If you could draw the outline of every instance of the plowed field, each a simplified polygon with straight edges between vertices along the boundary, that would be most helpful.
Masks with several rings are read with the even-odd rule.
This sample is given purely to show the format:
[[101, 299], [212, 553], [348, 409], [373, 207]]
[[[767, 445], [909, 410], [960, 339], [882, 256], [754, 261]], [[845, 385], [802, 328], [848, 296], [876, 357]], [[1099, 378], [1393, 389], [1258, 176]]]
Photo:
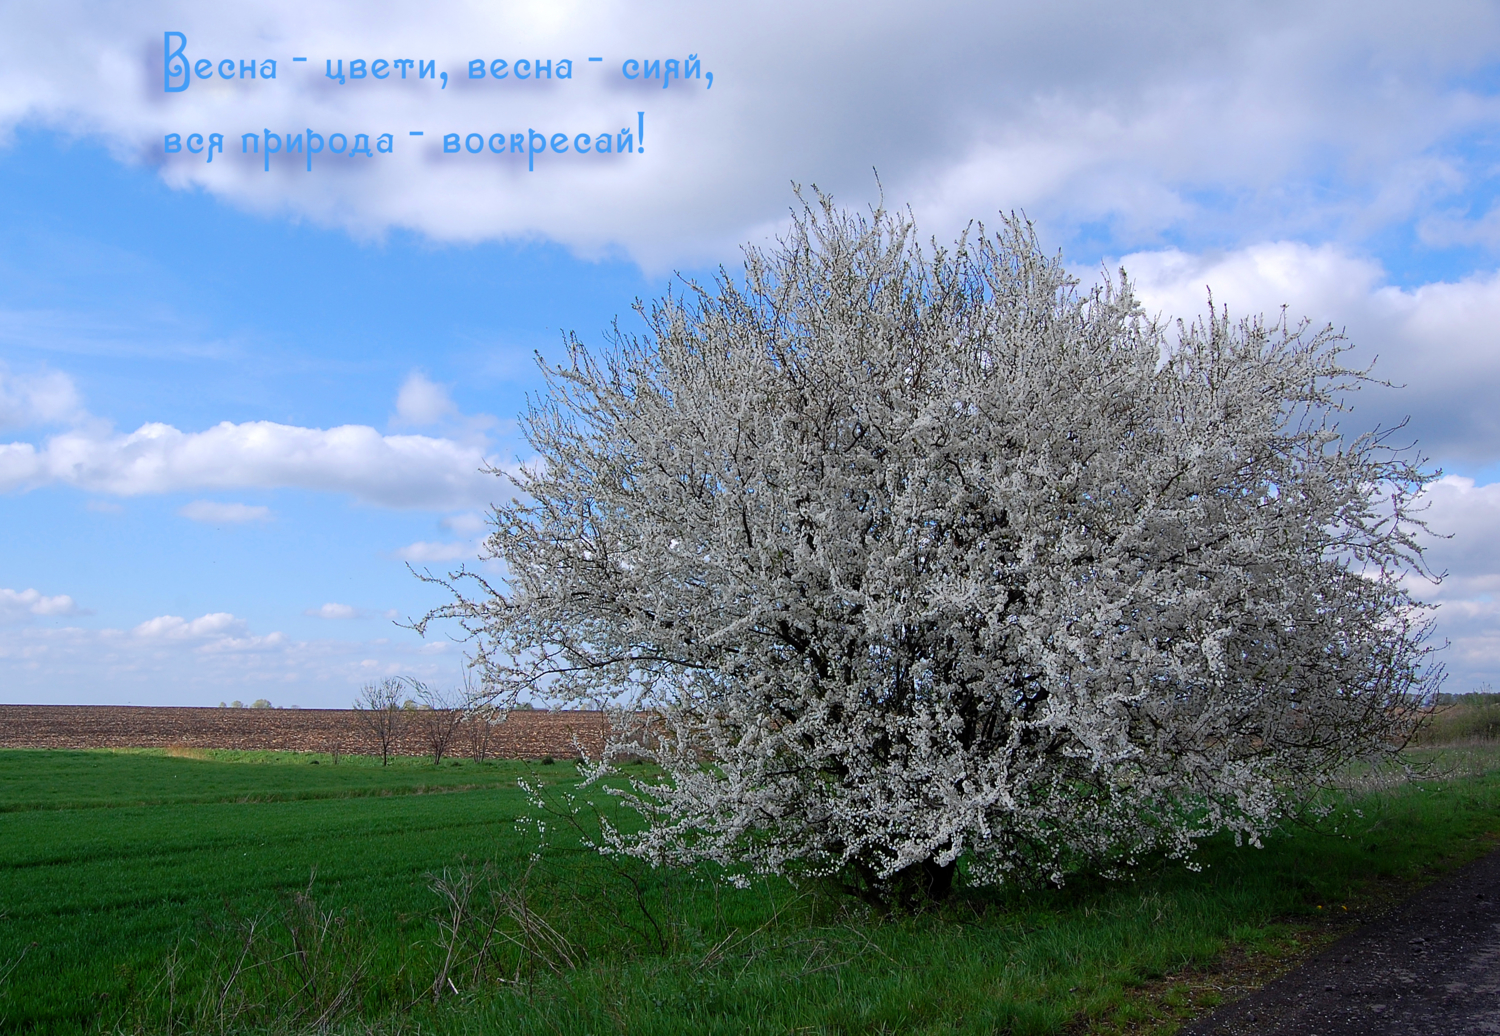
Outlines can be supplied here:
[[[0, 705], [0, 748], [202, 748], [379, 754], [379, 744], [360, 724], [352, 710], [212, 708], [110, 706]], [[488, 755], [505, 758], [576, 757], [575, 737], [592, 755], [600, 749], [608, 722], [602, 712], [517, 710], [492, 727]], [[404, 727], [395, 743], [395, 754], [419, 756], [429, 753], [419, 713], [406, 713]], [[461, 725], [449, 748], [450, 755], [466, 756], [472, 753], [467, 730]]]

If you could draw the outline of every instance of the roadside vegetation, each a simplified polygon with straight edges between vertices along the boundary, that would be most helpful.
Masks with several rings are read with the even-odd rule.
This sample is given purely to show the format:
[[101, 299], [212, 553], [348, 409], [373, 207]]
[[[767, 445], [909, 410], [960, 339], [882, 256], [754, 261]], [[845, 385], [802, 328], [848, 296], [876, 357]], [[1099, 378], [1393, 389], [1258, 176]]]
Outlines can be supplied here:
[[[1202, 847], [1200, 872], [1154, 860], [1125, 882], [1080, 880], [1058, 890], [958, 890], [945, 902], [914, 912], [880, 912], [830, 886], [766, 879], [735, 889], [708, 870], [655, 870], [638, 860], [603, 857], [582, 845], [596, 820], [566, 805], [576, 778], [571, 764], [431, 762], [268, 753], [0, 751], [0, 1031], [41, 1033], [298, 1032], [591, 1033], [935, 1033], [1168, 1032], [1235, 984], [1212, 979], [1228, 965], [1263, 976], [1303, 954], [1394, 894], [1484, 851], [1500, 832], [1500, 748], [1475, 732], [1491, 701], [1454, 702], [1408, 756], [1424, 780], [1385, 770], [1355, 775], [1319, 821], [1289, 824], [1257, 850], [1218, 840]], [[539, 811], [517, 780], [538, 789], [548, 808]]]
[[1500, 741], [1500, 694], [1491, 692], [1485, 684], [1485, 690], [1455, 695], [1441, 694], [1431, 715], [1420, 730], [1417, 741], [1418, 745], [1451, 745], [1465, 743], [1485, 744]]

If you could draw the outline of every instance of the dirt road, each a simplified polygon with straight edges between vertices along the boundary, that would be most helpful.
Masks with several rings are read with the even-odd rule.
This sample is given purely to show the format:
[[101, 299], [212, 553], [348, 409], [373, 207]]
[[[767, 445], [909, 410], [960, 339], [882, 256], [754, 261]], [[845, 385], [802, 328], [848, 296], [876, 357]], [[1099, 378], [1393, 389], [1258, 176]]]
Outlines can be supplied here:
[[1500, 851], [1495, 851], [1420, 892], [1397, 909], [1341, 939], [1317, 957], [1241, 1001], [1229, 1005], [1182, 1030], [1182, 1036], [1470, 1036], [1500, 1033]]

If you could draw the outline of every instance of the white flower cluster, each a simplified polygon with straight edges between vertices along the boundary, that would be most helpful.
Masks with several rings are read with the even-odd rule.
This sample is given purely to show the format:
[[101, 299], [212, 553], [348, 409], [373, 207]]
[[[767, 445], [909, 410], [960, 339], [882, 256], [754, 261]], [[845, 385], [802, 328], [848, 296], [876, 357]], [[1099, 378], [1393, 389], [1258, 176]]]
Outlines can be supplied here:
[[655, 725], [650, 739], [624, 729], [616, 750], [652, 756], [666, 771], [627, 795], [647, 821], [637, 833], [610, 832], [608, 848], [667, 863], [710, 859], [742, 872], [832, 872], [875, 891], [914, 874], [940, 894], [960, 861], [966, 882], [1055, 879], [1078, 867], [1123, 868], [1149, 851], [1187, 858], [1197, 840], [1225, 829], [1254, 842], [1292, 798], [1320, 786], [1352, 759], [1398, 747], [1441, 673], [1429, 660], [1424, 614], [1399, 581], [1420, 560], [1410, 503], [1431, 476], [1380, 436], [1342, 437], [1335, 423], [1343, 396], [1366, 378], [1341, 366], [1338, 336], [1216, 315], [1171, 334], [1141, 313], [1124, 276], [1086, 293], [1014, 218], [992, 237], [979, 228], [949, 249], [923, 249], [901, 214], [849, 215], [825, 200], [804, 210], [775, 251], [748, 250], [743, 284], [722, 276], [711, 291], [693, 284], [643, 310], [648, 336], [617, 335], [603, 357], [576, 344], [526, 422], [539, 459], [521, 484], [529, 497], [497, 508], [487, 553], [507, 565], [508, 586], [463, 595], [427, 618], [459, 618], [476, 638], [489, 686], [567, 701], [606, 699]]

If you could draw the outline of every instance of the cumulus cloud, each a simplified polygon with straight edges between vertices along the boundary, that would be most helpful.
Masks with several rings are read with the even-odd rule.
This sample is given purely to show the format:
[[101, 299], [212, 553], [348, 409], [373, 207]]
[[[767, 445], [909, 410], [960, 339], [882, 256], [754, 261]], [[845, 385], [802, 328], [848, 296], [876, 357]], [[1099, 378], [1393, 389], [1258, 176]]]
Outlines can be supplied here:
[[38, 617], [72, 616], [78, 610], [72, 597], [68, 595], [45, 596], [32, 587], [22, 591], [0, 587], [0, 622], [11, 622]]
[[458, 409], [451, 399], [446, 388], [431, 381], [423, 372], [413, 371], [405, 380], [398, 391], [396, 402], [396, 412], [393, 424], [400, 426], [423, 427], [435, 425], [458, 414]]
[[[208, 489], [295, 488], [347, 493], [366, 502], [389, 507], [445, 509], [481, 504], [504, 491], [494, 475], [485, 473], [486, 460], [481, 447], [444, 438], [416, 435], [384, 435], [369, 426], [347, 425], [329, 429], [307, 428], [259, 421], [236, 424], [225, 422], [201, 432], [184, 432], [167, 424], [149, 423], [129, 434], [102, 434], [82, 428], [55, 435], [40, 447], [24, 442], [0, 444], [0, 493], [57, 484], [121, 496]], [[223, 515], [199, 520], [234, 520]]]
[[326, 619], [351, 619], [357, 616], [357, 610], [349, 605], [329, 602], [324, 604], [318, 609], [309, 610], [305, 613]]
[[82, 404], [72, 379], [62, 372], [45, 370], [29, 374], [16, 374], [4, 362], [0, 362], [0, 428], [17, 428], [74, 422], [83, 416]]
[[1439, 643], [1448, 642], [1440, 657], [1450, 669], [1450, 690], [1465, 691], [1486, 682], [1500, 687], [1500, 536], [1500, 483], [1480, 485], [1472, 478], [1448, 475], [1427, 487], [1420, 502], [1425, 507], [1421, 514], [1431, 533], [1423, 538], [1426, 565], [1443, 579], [1436, 584], [1417, 574], [1408, 577], [1408, 588], [1418, 598], [1436, 606], [1435, 629]]
[[477, 560], [479, 549], [478, 544], [472, 541], [459, 542], [455, 541], [442, 541], [436, 542], [418, 541], [395, 550], [395, 557], [415, 564], [453, 561], [458, 560]]
[[473, 536], [488, 530], [489, 522], [485, 514], [478, 512], [465, 512], [446, 517], [440, 521], [441, 526], [458, 534]]
[[330, 620], [342, 620], [376, 618], [395, 619], [398, 613], [394, 610], [375, 611], [340, 603], [328, 602], [315, 609], [308, 609], [303, 613], [309, 616]]
[[181, 508], [178, 513], [191, 520], [209, 524], [241, 524], [253, 522], [265, 522], [272, 520], [272, 513], [269, 507], [239, 503], [227, 503], [203, 500], [195, 500]]
[[[1057, 222], [1104, 220], [1144, 226], [1201, 225], [1206, 183], [1243, 224], [1401, 216], [1472, 173], [1439, 145], [1494, 124], [1497, 106], [1464, 80], [1500, 54], [1500, 15], [1491, 4], [1207, 5], [1181, 0], [1128, 8], [1096, 1], [1041, 5], [1010, 2], [759, 4], [750, 18], [739, 8], [671, 0], [574, 4], [549, 0], [483, 5], [454, 2], [371, 8], [344, 0], [206, 6], [174, 0], [108, 6], [91, 0], [58, 0], [45, 6], [11, 5], [0, 16], [0, 130], [27, 120], [105, 139], [122, 159], [155, 164], [169, 185], [205, 189], [259, 211], [287, 212], [370, 236], [398, 226], [450, 241], [547, 236], [593, 255], [620, 248], [651, 264], [725, 254], [753, 228], [771, 228], [784, 215], [788, 181], [814, 182], [849, 197], [871, 198], [875, 166], [891, 199], [914, 199], [931, 228], [1013, 206]], [[370, 159], [319, 155], [309, 175], [303, 155], [248, 156], [232, 145], [210, 165], [198, 155], [162, 153], [165, 133], [261, 131], [395, 133], [395, 152]], [[638, 133], [637, 111], [647, 112], [643, 152], [624, 155], [443, 153], [443, 133]], [[279, 59], [276, 80], [198, 79], [183, 93], [163, 93], [162, 26], [184, 31], [190, 59]], [[362, 55], [432, 59], [449, 79], [332, 80], [324, 64]], [[468, 79], [470, 59], [571, 58], [572, 79]], [[693, 53], [715, 80], [625, 79], [624, 59], [683, 60]], [[1350, 190], [1317, 191], [1329, 167], [1344, 170]]]
[[1446, 574], [1441, 584], [1427, 589], [1423, 595], [1430, 599], [1454, 601], [1500, 595], [1500, 483], [1477, 485], [1474, 479], [1448, 474], [1427, 488], [1421, 501], [1427, 506], [1422, 515], [1432, 535], [1425, 540], [1426, 557], [1434, 571]]
[[230, 613], [211, 613], [194, 619], [160, 615], [129, 630], [0, 624], [0, 702], [212, 705], [229, 698], [249, 700], [261, 697], [319, 707], [347, 707], [363, 682], [385, 676], [404, 675], [430, 681], [451, 680], [461, 652], [444, 640], [425, 642], [403, 631], [372, 639], [295, 639], [279, 632], [260, 635]]
[[418, 541], [395, 550], [394, 557], [412, 564], [445, 563], [455, 561], [478, 561], [489, 526], [486, 514], [478, 511], [466, 511], [444, 517], [439, 523], [441, 527], [465, 539], [460, 540]]
[[190, 621], [178, 616], [164, 615], [143, 622], [132, 630], [133, 635], [143, 638], [200, 639], [226, 636], [244, 630], [246, 623], [229, 613], [219, 612], [206, 614]]
[[131, 630], [131, 637], [143, 644], [191, 644], [196, 652], [203, 654], [237, 654], [276, 650], [287, 643], [286, 635], [278, 631], [263, 635], [250, 635], [246, 621], [226, 612], [208, 613], [190, 621], [179, 616], [164, 615], [142, 622]]
[[1425, 452], [1446, 462], [1491, 463], [1500, 459], [1500, 413], [1493, 401], [1500, 397], [1500, 349], [1495, 348], [1494, 329], [1500, 325], [1500, 274], [1490, 273], [1408, 289], [1390, 285], [1382, 265], [1335, 245], [1316, 246], [1287, 241], [1256, 244], [1222, 253], [1190, 254], [1176, 250], [1135, 253], [1120, 259], [1150, 313], [1190, 318], [1206, 313], [1206, 291], [1211, 287], [1216, 307], [1227, 306], [1231, 316], [1265, 313], [1274, 319], [1284, 305], [1291, 323], [1307, 318], [1315, 329], [1330, 324], [1346, 333], [1357, 348], [1355, 364], [1378, 357], [1374, 375], [1402, 386], [1399, 390], [1367, 389], [1356, 400], [1354, 424], [1364, 428], [1379, 423], [1389, 427], [1410, 415], [1410, 432]]

